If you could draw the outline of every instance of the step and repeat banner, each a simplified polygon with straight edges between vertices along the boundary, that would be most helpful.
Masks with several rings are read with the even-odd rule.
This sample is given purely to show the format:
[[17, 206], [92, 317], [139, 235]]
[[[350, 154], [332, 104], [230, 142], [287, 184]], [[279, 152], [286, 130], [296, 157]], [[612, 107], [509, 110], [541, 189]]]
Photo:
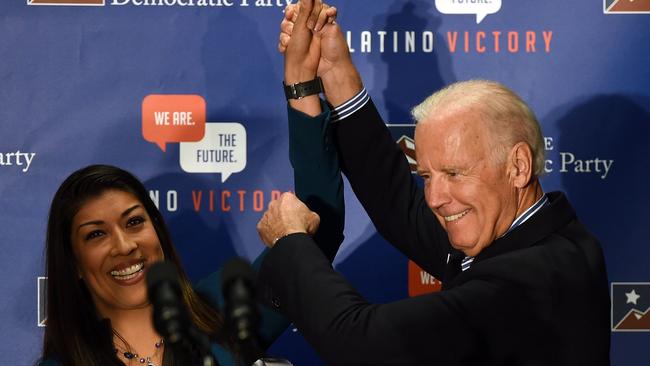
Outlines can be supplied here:
[[[276, 48], [284, 6], [296, 0], [5, 0], [0, 6], [0, 268], [0, 365], [31, 365], [40, 354], [45, 315], [44, 239], [49, 204], [57, 187], [70, 172], [95, 162], [123, 166], [141, 178], [166, 219], [190, 277], [196, 281], [217, 269], [234, 254], [253, 259], [264, 249], [254, 227], [272, 198], [294, 187], [288, 156], [286, 105], [282, 90], [283, 61]], [[497, 80], [509, 86], [531, 105], [542, 124], [547, 155], [544, 190], [565, 190], [583, 222], [600, 238], [606, 255], [612, 300], [612, 365], [645, 365], [650, 355], [650, 213], [650, 1], [646, 0], [580, 0], [576, 1], [488, 0], [334, 0], [351, 51], [368, 90], [405, 153], [412, 158], [414, 125], [407, 111], [437, 89], [455, 81], [476, 78]], [[334, 265], [371, 301], [385, 302], [439, 289], [439, 282], [415, 266], [379, 237], [350, 190], [346, 188], [346, 238]], [[297, 331], [290, 329], [269, 350], [299, 365], [323, 364]]]

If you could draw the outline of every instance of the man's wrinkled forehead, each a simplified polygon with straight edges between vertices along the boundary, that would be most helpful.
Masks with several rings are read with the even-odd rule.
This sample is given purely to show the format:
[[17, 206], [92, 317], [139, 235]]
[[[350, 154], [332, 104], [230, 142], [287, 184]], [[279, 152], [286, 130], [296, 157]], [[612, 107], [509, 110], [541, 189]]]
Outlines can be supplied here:
[[453, 113], [428, 118], [416, 126], [415, 136], [416, 154], [420, 156], [433, 154], [438, 156], [434, 159], [441, 163], [441, 160], [456, 160], [462, 157], [470, 157], [474, 159], [481, 159], [489, 154], [492, 136], [487, 127], [481, 120], [479, 114], [474, 111], [467, 109], [463, 111], [458, 110]]
[[489, 133], [488, 123], [487, 125], [479, 108], [473, 108], [466, 106], [453, 105], [447, 108], [436, 109], [425, 118], [417, 122], [415, 132], [416, 136], [423, 133], [432, 134], [441, 139], [455, 139], [462, 135], [475, 136], [483, 136]]

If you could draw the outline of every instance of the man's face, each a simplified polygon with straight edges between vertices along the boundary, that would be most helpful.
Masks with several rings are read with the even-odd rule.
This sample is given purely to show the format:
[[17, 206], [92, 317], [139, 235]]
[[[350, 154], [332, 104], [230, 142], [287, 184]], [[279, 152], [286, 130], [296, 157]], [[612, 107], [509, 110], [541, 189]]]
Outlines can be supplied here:
[[470, 256], [476, 256], [480, 251], [506, 232], [516, 216], [516, 190], [509, 180], [506, 162], [496, 163], [491, 154], [490, 134], [482, 121], [479, 120], [480, 114], [467, 108], [447, 111], [430, 117], [418, 124], [415, 134], [418, 174], [424, 178], [426, 202], [447, 232], [452, 246]]

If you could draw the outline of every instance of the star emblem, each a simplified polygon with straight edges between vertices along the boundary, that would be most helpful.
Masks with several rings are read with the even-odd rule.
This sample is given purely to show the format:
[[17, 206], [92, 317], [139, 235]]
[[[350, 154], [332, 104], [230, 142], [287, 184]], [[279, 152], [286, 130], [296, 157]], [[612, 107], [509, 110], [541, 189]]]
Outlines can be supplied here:
[[636, 305], [637, 305], [637, 301], [640, 297], [641, 296], [637, 294], [634, 289], [630, 292], [625, 294], [627, 298], [626, 304], [627, 303], [632, 303]]

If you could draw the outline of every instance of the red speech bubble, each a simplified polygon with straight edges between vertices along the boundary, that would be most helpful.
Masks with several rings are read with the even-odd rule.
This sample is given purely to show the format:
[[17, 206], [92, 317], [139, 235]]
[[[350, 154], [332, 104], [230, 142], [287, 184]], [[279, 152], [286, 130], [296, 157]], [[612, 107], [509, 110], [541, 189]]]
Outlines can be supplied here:
[[408, 292], [410, 297], [412, 297], [424, 294], [441, 291], [442, 285], [441, 281], [426, 272], [413, 262], [409, 260], [408, 265]]
[[201, 140], [205, 135], [206, 105], [205, 100], [200, 95], [157, 95], [153, 94], [145, 97], [142, 103], [142, 133], [145, 140], [157, 144], [163, 152], [166, 150], [166, 143], [171, 142], [195, 142]]

